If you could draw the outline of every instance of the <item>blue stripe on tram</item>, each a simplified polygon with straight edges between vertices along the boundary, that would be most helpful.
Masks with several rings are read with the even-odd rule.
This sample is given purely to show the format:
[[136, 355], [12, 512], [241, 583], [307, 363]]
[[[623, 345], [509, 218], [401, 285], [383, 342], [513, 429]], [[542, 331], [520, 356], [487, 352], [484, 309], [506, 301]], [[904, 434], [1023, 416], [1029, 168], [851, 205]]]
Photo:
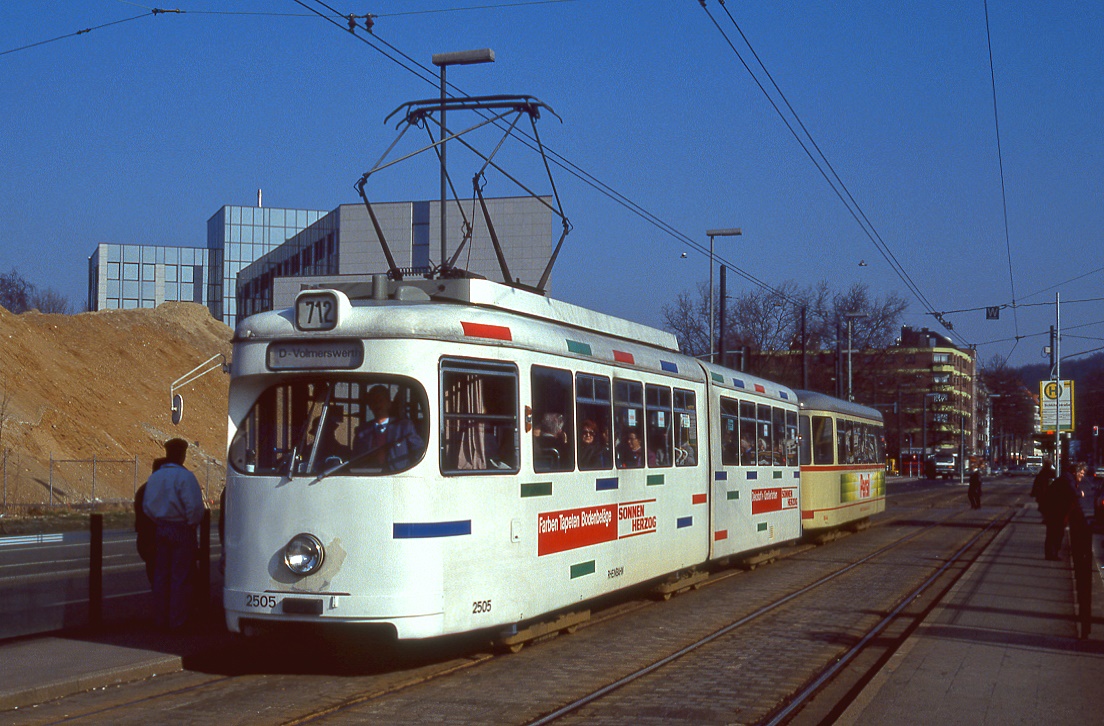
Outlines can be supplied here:
[[393, 523], [393, 539], [413, 539], [471, 535], [471, 520], [429, 523]]

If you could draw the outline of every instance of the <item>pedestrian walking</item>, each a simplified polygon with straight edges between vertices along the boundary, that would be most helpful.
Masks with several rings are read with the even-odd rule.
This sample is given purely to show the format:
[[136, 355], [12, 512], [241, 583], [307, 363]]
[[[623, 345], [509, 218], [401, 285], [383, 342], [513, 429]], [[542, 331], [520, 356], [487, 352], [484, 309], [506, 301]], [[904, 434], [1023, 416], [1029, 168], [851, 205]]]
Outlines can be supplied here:
[[187, 622], [192, 585], [198, 551], [197, 529], [203, 517], [204, 507], [202, 492], [194, 475], [184, 467], [188, 445], [183, 439], [175, 438], [165, 442], [166, 462], [151, 475], [145, 486], [143, 509], [155, 526], [155, 543], [153, 589], [155, 609], [154, 618], [157, 626], [176, 630], [183, 628]]
[[970, 474], [968, 489], [968, 499], [972, 509], [981, 509], [982, 486], [981, 475], [979, 470], [975, 467]]
[[1080, 483], [1085, 474], [1085, 463], [1067, 465], [1065, 473], [1052, 481], [1047, 490], [1043, 511], [1046, 524], [1046, 534], [1044, 548], [1045, 557], [1049, 560], [1059, 560], [1058, 554], [1073, 507], [1080, 509]]
[[1055, 476], [1055, 471], [1050, 459], [1045, 459], [1042, 467], [1035, 477], [1033, 481], [1031, 492], [1031, 496], [1036, 500], [1039, 511], [1045, 517], [1044, 509], [1046, 494], [1049, 486]]

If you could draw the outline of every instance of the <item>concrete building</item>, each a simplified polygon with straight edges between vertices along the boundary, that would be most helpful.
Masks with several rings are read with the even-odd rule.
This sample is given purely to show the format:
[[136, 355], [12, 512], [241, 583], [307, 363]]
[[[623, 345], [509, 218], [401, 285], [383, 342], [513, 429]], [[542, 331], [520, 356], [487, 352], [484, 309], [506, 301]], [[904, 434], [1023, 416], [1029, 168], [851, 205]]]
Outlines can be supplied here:
[[[387, 272], [388, 264], [366, 209], [362, 204], [342, 205], [241, 271], [238, 277], [238, 308], [244, 316], [291, 305], [298, 290], [318, 284], [337, 274], [349, 280]], [[532, 286], [538, 283], [552, 252], [554, 215], [547, 205], [549, 198], [516, 197], [485, 200], [513, 279]], [[416, 277], [429, 272], [440, 257], [439, 236], [439, 201], [374, 203], [373, 208], [397, 265], [405, 276]], [[478, 211], [465, 210], [472, 231], [454, 266], [495, 281], [505, 281], [487, 227]], [[462, 242], [458, 231], [465, 227], [455, 203], [447, 206], [448, 248], [452, 257]]]
[[[213, 317], [234, 328], [240, 316], [272, 308], [274, 281], [280, 277], [359, 275], [387, 272], [387, 264], [364, 205], [342, 205], [331, 211], [279, 208], [224, 206], [208, 220], [205, 247], [182, 247], [151, 244], [99, 244], [89, 259], [88, 309], [153, 308], [166, 301], [189, 301], [206, 305]], [[487, 199], [488, 209], [505, 252], [513, 278], [528, 284], [536, 284], [551, 253], [553, 215], [544, 202], [530, 197]], [[397, 263], [409, 276], [425, 273], [439, 258], [439, 202], [392, 202], [373, 205]], [[465, 213], [472, 235], [455, 265], [494, 280], [503, 280], [485, 222], [476, 210], [467, 207]], [[449, 255], [459, 247], [465, 223], [455, 203], [448, 206]]]
[[154, 244], [99, 244], [89, 259], [88, 309], [93, 310], [108, 309], [151, 308], [167, 301], [196, 302], [207, 306], [213, 316], [233, 327], [236, 322], [236, 278], [239, 271], [257, 258], [272, 250], [325, 215], [326, 211], [274, 208], [225, 206], [208, 220], [206, 245], [202, 247], [163, 246]]

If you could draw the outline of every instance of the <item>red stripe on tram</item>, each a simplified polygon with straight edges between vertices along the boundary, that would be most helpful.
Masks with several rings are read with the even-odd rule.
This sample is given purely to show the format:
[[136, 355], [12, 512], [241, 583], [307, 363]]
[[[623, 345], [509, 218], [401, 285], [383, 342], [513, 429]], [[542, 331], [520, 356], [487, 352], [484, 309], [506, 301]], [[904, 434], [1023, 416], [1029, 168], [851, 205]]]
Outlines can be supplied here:
[[480, 337], [508, 341], [512, 341], [512, 335], [509, 327], [495, 325], [465, 322], [461, 322], [465, 336]]
[[613, 350], [613, 354], [614, 360], [619, 362], [633, 364], [635, 363], [634, 358], [632, 354], [616, 350]]

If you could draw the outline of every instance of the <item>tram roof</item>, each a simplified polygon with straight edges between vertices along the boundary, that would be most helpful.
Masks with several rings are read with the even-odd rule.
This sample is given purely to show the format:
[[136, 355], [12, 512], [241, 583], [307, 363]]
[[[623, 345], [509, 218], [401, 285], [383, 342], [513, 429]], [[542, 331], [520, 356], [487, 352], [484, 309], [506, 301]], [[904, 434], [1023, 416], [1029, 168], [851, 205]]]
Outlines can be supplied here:
[[[369, 276], [339, 276], [316, 282], [317, 289], [334, 289], [343, 293], [357, 306], [377, 304], [392, 304], [396, 301], [415, 304], [422, 302], [454, 303], [507, 312], [564, 325], [674, 352], [679, 352], [677, 337], [672, 333], [561, 301], [536, 293], [480, 278], [389, 281], [381, 275]], [[387, 293], [384, 299], [374, 294], [375, 286], [380, 283], [387, 285]]]
[[820, 410], [873, 419], [880, 421], [884, 420], [883, 414], [876, 409], [856, 403], [837, 398], [823, 393], [804, 390], [795, 390], [801, 410]]

